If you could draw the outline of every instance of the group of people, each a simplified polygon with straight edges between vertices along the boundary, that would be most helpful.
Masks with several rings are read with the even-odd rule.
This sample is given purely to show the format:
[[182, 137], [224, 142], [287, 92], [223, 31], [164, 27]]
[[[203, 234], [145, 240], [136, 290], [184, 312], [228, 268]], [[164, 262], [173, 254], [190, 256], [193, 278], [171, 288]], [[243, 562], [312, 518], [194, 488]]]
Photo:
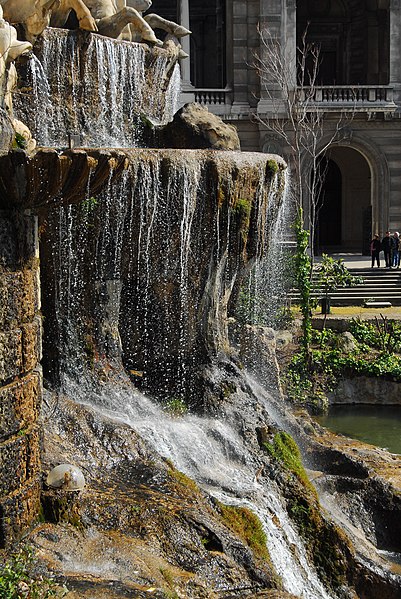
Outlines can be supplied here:
[[389, 268], [393, 267], [400, 268], [401, 251], [400, 236], [398, 232], [396, 232], [392, 235], [390, 231], [387, 231], [384, 237], [381, 241], [377, 233], [371, 241], [371, 245], [372, 269], [376, 261], [378, 267], [380, 267], [380, 252], [383, 251], [386, 267]]

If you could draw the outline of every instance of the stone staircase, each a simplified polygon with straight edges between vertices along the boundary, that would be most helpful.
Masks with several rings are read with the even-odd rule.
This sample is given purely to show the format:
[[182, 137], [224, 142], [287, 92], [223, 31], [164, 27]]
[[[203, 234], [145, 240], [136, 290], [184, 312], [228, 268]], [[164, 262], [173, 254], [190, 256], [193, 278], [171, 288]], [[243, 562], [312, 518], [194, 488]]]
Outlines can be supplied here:
[[[392, 306], [401, 306], [401, 268], [397, 269], [388, 269], [384, 267], [376, 268], [348, 268], [349, 272], [354, 276], [363, 277], [364, 283], [353, 287], [343, 287], [329, 294], [331, 299], [331, 306], [363, 306], [366, 301], [373, 302], [390, 302]], [[290, 296], [292, 303], [297, 303], [300, 294], [295, 290], [292, 290]], [[316, 287], [312, 296], [320, 298], [322, 294], [320, 290]]]

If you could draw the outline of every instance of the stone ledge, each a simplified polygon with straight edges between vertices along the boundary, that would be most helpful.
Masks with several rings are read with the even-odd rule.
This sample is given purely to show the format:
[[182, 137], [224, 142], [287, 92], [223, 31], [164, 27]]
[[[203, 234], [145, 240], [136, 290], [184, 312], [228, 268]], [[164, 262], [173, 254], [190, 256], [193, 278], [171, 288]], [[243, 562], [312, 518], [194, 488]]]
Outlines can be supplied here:
[[373, 301], [371, 302], [366, 302], [364, 303], [364, 307], [369, 308], [379, 308], [392, 307], [392, 303], [388, 301]]

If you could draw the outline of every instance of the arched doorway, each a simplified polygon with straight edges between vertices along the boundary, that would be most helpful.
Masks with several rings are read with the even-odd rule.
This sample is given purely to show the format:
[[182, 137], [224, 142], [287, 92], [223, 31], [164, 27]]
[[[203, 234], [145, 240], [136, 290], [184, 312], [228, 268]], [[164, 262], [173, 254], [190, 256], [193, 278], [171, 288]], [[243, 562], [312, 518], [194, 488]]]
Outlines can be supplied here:
[[342, 213], [342, 178], [341, 171], [335, 161], [324, 157], [320, 164], [321, 175], [324, 179], [322, 187], [317, 204], [317, 218], [315, 238], [316, 247], [319, 253], [330, 247], [340, 247], [342, 238], [342, 223], [341, 219]]
[[371, 171], [368, 161], [359, 151], [347, 146], [333, 146], [327, 151], [322, 163], [324, 177], [321, 191], [318, 202], [315, 242], [317, 253], [341, 251], [369, 253], [369, 247], [372, 231], [372, 182]]

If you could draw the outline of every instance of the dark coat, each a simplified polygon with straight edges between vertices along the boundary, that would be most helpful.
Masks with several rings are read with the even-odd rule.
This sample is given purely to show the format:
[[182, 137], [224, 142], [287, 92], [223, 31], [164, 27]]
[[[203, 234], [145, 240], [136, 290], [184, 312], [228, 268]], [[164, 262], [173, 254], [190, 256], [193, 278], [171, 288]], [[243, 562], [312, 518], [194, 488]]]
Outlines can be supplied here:
[[372, 253], [380, 252], [381, 248], [381, 243], [379, 239], [373, 238], [375, 239], [372, 239], [370, 247]]
[[381, 248], [384, 251], [382, 252], [388, 253], [392, 250], [394, 246], [393, 247], [394, 238], [390, 236], [386, 236], [382, 239]]

